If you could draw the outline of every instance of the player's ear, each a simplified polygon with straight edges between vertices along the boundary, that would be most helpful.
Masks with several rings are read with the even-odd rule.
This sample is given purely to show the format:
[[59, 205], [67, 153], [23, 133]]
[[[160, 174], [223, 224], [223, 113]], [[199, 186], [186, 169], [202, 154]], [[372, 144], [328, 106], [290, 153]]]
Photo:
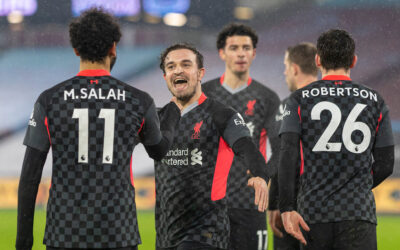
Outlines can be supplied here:
[[74, 52], [76, 56], [80, 57], [80, 55], [78, 51], [76, 50], [78, 49], [73, 48]]
[[315, 57], [315, 62], [317, 67], [320, 68], [321, 66], [321, 64], [320, 57], [317, 53]]
[[256, 48], [254, 48], [253, 51], [253, 59], [255, 59], [256, 55]]
[[291, 67], [293, 68], [293, 73], [294, 75], [298, 75], [299, 71], [300, 73], [300, 68], [298, 64], [294, 63], [291, 63]]
[[351, 64], [350, 68], [353, 68], [356, 64], [358, 60], [358, 59], [357, 55], [354, 55], [352, 64]]
[[108, 53], [110, 56], [115, 57], [116, 57], [116, 42], [114, 42]]
[[204, 76], [205, 72], [205, 68], [200, 68], [198, 71], [198, 75], [200, 82]]
[[218, 51], [219, 53], [219, 57], [220, 55], [221, 60], [225, 61], [225, 54], [224, 49], [219, 49]]

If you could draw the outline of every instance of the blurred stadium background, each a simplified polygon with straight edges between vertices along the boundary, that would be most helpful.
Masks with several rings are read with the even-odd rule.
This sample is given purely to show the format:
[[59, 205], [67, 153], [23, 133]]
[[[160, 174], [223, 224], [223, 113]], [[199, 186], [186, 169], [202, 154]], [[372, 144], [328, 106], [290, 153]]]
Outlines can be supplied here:
[[[285, 83], [283, 58], [286, 47], [305, 41], [315, 43], [320, 33], [330, 28], [342, 28], [348, 30], [356, 40], [356, 50], [359, 60], [358, 64], [352, 71], [352, 79], [379, 91], [389, 105], [396, 145], [396, 156], [395, 169], [392, 177], [376, 190], [377, 212], [381, 215], [391, 215], [390, 220], [395, 223], [385, 227], [394, 237], [383, 240], [390, 243], [386, 246], [379, 242], [379, 249], [400, 249], [400, 223], [400, 106], [400, 0], [217, 0], [56, 0], [0, 0], [0, 160], [0, 218], [9, 218], [0, 222], [0, 249], [12, 249], [15, 239], [16, 210], [18, 181], [25, 148], [22, 143], [28, 120], [35, 100], [42, 91], [76, 74], [79, 69], [79, 58], [75, 56], [69, 43], [68, 22], [82, 11], [94, 5], [103, 6], [119, 18], [122, 28], [123, 37], [118, 46], [118, 58], [112, 74], [116, 77], [151, 94], [159, 107], [169, 102], [170, 95], [158, 66], [158, 56], [162, 49], [175, 42], [189, 42], [197, 46], [204, 55], [206, 72], [204, 81], [220, 76], [224, 71], [224, 64], [219, 60], [215, 44], [218, 31], [228, 22], [241, 22], [251, 25], [260, 34], [256, 58], [251, 69], [251, 76], [276, 91], [282, 99], [289, 94]], [[138, 209], [152, 211], [154, 204], [153, 163], [147, 156], [143, 148], [139, 147], [134, 150], [134, 170]], [[49, 178], [51, 174], [50, 153], [43, 174], [43, 181], [38, 198], [38, 206], [44, 206], [47, 198]], [[35, 242], [39, 250], [41, 240], [39, 235]], [[150, 227], [155, 227], [150, 218], [150, 223], [142, 222]], [[154, 242], [154, 229], [149, 236]], [[155, 247], [141, 247], [141, 249], [152, 249]]]

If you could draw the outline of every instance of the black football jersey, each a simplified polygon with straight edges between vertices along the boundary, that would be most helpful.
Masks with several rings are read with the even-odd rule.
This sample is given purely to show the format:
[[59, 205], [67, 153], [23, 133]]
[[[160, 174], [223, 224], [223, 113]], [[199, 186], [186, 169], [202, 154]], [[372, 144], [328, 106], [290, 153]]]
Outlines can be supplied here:
[[53, 158], [51, 185], [47, 207], [47, 214], [44, 244], [52, 247], [69, 248], [113, 248], [137, 245], [141, 243], [137, 224], [133, 178], [130, 164], [133, 148], [139, 141], [148, 146], [159, 143], [162, 137], [159, 128], [159, 121], [152, 98], [147, 94], [112, 77], [105, 70], [82, 70], [78, 75], [43, 92], [35, 103], [24, 142], [25, 145], [47, 152], [51, 146]]
[[[233, 154], [231, 147], [239, 138], [251, 136], [240, 114], [203, 94], [198, 102], [194, 103], [183, 111], [179, 124], [175, 132], [173, 145], [165, 157], [159, 162], [155, 162], [156, 198], [156, 216], [157, 246], [164, 248], [173, 247], [184, 241], [191, 241], [202, 242], [220, 248], [227, 248], [229, 239], [229, 222], [227, 212], [227, 206], [225, 197], [228, 174], [233, 160]], [[162, 119], [162, 110], [160, 115]]]
[[[231, 106], [241, 114], [245, 121], [249, 129], [254, 142], [267, 161], [267, 151], [276, 151], [280, 149], [270, 140], [271, 143], [267, 143], [269, 137], [277, 137], [277, 131], [274, 118], [275, 114], [280, 102], [279, 98], [275, 92], [253, 79], [249, 78], [247, 84], [234, 90], [224, 84], [224, 75], [221, 77], [202, 84], [202, 89], [206, 95], [215, 99], [227, 106]], [[254, 190], [247, 186], [248, 178], [246, 174], [246, 164], [243, 158], [235, 156], [232, 169], [229, 174], [227, 194], [229, 208], [248, 209], [258, 209], [254, 204]], [[272, 162], [268, 162], [268, 168], [276, 168]], [[270, 144], [273, 150], [266, 147]], [[276, 170], [270, 169], [270, 174]]]
[[288, 101], [287, 110], [284, 114], [280, 133], [293, 132], [298, 133], [301, 139], [300, 152], [301, 159], [300, 172], [300, 188], [297, 200], [297, 206], [300, 213], [308, 223], [322, 223], [349, 220], [363, 220], [376, 223], [375, 206], [374, 196], [371, 190], [373, 182], [372, 173], [372, 149], [394, 145], [388, 109], [380, 95], [375, 91], [352, 81], [348, 76], [327, 76], [321, 80], [313, 83], [293, 93]]

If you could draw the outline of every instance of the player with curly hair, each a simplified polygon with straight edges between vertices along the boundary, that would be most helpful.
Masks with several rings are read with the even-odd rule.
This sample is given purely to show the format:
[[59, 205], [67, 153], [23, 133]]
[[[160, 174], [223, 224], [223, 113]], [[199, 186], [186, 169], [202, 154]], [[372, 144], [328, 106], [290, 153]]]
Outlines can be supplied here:
[[33, 223], [35, 203], [37, 192], [48, 151], [52, 147], [53, 161], [51, 185], [47, 207], [46, 226], [44, 240], [47, 250], [78, 249], [98, 249], [131, 250], [136, 249], [141, 242], [137, 223], [134, 186], [131, 165], [132, 152], [136, 144], [141, 142], [150, 156], [158, 161], [166, 154], [172, 143], [173, 130], [180, 118], [180, 110], [173, 102], [166, 106], [166, 114], [160, 124], [153, 99], [147, 94], [111, 76], [110, 71], [116, 60], [116, 46], [121, 36], [119, 25], [111, 15], [100, 9], [90, 9], [70, 23], [70, 33], [71, 43], [76, 55], [80, 57], [80, 72], [75, 76], [43, 92], [36, 101], [24, 141], [27, 147], [22, 169], [18, 193], [18, 217], [16, 249], [21, 250], [31, 249], [33, 242]]

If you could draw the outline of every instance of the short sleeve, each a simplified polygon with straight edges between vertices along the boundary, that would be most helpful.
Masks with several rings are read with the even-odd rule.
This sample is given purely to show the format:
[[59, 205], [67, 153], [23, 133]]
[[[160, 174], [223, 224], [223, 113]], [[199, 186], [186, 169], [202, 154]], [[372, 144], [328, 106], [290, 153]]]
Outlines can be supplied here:
[[147, 145], [149, 146], [157, 144], [161, 141], [162, 137], [160, 129], [160, 123], [159, 118], [156, 111], [155, 105], [153, 99], [144, 117], [144, 123], [142, 128], [139, 134], [141, 141], [143, 145]]
[[223, 137], [230, 147], [232, 147], [235, 142], [239, 139], [243, 137], [250, 137], [250, 132], [243, 118], [240, 114], [236, 112], [229, 119], [226, 124], [226, 126], [223, 133]]
[[281, 110], [282, 114], [281, 117], [282, 120], [280, 129], [279, 134], [280, 135], [284, 133], [292, 132], [300, 134], [301, 133], [300, 118], [300, 107], [297, 101], [292, 97], [290, 97], [287, 102], [287, 103], [283, 105], [283, 109]]
[[35, 104], [30, 118], [28, 123], [28, 127], [26, 133], [23, 144], [27, 146], [31, 147], [44, 152], [48, 152], [50, 145], [50, 140], [47, 125], [47, 118], [45, 109], [39, 101], [40, 96], [38, 100]]
[[390, 146], [394, 145], [393, 133], [392, 132], [391, 121], [389, 115], [389, 110], [388, 108], [385, 104], [381, 112], [381, 118], [378, 125], [376, 137], [375, 146], [377, 148], [383, 147]]

